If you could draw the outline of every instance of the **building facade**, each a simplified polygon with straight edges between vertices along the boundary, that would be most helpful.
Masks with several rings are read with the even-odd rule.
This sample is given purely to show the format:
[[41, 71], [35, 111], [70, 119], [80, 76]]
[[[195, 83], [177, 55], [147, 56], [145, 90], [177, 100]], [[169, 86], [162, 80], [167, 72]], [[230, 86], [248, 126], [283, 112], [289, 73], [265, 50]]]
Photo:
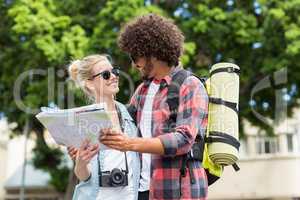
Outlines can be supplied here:
[[246, 135], [245, 139], [241, 142], [240, 157], [238, 164], [241, 168], [240, 171], [236, 172], [230, 167], [226, 167], [220, 180], [213, 185], [209, 187], [209, 199], [220, 200], [258, 199], [271, 200], [300, 200], [300, 115], [300, 110], [298, 110], [292, 119], [285, 120], [274, 126], [275, 134], [274, 136], [266, 136], [263, 132], [256, 128], [252, 127], [249, 123], [245, 122], [245, 129]]
[[[49, 184], [50, 176], [46, 173], [33, 167], [31, 163], [32, 150], [35, 144], [34, 138], [30, 137], [26, 140], [26, 138], [24, 135], [15, 137], [11, 139], [9, 137], [13, 128], [14, 128], [15, 124], [8, 124], [5, 119], [0, 119], [0, 159], [1, 157], [0, 166], [0, 200], [19, 200], [21, 196], [21, 190], [23, 184], [24, 187], [24, 200], [63, 200], [62, 194], [57, 193]], [[24, 169], [24, 157], [26, 157], [27, 163], [26, 161], [25, 172]], [[21, 179], [24, 172], [24, 185]], [[25, 141], [27, 144], [26, 154], [25, 152]]]

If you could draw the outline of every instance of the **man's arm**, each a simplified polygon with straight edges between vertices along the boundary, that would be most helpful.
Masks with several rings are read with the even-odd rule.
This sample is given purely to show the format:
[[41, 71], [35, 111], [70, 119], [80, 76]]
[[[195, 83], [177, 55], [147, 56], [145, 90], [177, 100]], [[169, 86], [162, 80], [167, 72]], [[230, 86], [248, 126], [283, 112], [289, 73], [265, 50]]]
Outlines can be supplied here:
[[100, 142], [111, 148], [121, 151], [133, 151], [143, 153], [147, 153], [163, 155], [164, 153], [164, 148], [160, 139], [156, 138], [130, 138], [124, 134], [116, 131], [112, 129], [103, 129], [100, 138]]
[[177, 116], [177, 121], [176, 125], [175, 132], [171, 132], [163, 135], [158, 136], [162, 143], [164, 148], [164, 156], [173, 156], [187, 154], [190, 150], [198, 133], [204, 136], [206, 131], [208, 111], [208, 96], [206, 90], [204, 86], [199, 79], [193, 76], [189, 76], [184, 82], [180, 89], [179, 100], [179, 104]]

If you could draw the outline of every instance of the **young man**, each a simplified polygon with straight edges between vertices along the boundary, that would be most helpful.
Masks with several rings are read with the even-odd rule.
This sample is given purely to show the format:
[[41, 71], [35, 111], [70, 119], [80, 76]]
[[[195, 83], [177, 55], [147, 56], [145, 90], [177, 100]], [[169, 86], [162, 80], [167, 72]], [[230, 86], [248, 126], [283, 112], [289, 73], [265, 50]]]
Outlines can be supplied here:
[[[179, 106], [176, 115], [177, 117], [175, 127], [171, 128], [169, 122], [171, 114], [167, 101], [168, 86], [170, 85], [172, 77], [181, 69], [179, 59], [182, 54], [184, 38], [183, 34], [173, 22], [167, 19], [154, 14], [150, 14], [138, 18], [126, 25], [119, 38], [119, 47], [131, 57], [132, 61], [143, 77], [144, 81], [137, 89], [129, 104], [137, 109], [136, 119], [139, 130], [142, 137], [138, 138], [129, 138], [123, 133], [112, 130], [104, 130], [100, 140], [104, 144], [112, 148], [122, 151], [136, 151], [141, 153], [143, 157], [139, 199], [148, 199], [147, 191], [150, 190], [149, 199], [192, 199], [203, 200], [207, 199], [207, 180], [205, 171], [202, 167], [200, 162], [190, 161], [191, 171], [186, 167], [186, 172], [185, 176], [181, 176], [180, 170], [182, 165], [183, 158], [191, 149], [197, 134], [204, 136], [207, 124], [208, 98], [206, 91], [200, 80], [193, 76], [189, 76], [180, 87], [179, 92]], [[192, 175], [194, 180], [190, 181]]]

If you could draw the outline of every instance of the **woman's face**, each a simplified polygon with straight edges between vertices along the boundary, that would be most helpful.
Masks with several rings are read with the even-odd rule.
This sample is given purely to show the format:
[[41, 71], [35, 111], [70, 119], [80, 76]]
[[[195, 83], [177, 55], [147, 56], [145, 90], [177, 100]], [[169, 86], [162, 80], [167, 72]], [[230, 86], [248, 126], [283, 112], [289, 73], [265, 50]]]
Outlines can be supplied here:
[[[108, 60], [103, 60], [101, 61], [100, 61], [94, 65], [92, 71], [92, 75], [95, 76], [92, 80], [88, 80], [90, 81], [90, 87], [95, 93], [95, 95], [99, 97], [106, 96], [114, 95], [119, 92], [119, 77], [112, 73], [113, 68], [111, 64]], [[107, 80], [108, 74], [110, 74], [110, 76]]]

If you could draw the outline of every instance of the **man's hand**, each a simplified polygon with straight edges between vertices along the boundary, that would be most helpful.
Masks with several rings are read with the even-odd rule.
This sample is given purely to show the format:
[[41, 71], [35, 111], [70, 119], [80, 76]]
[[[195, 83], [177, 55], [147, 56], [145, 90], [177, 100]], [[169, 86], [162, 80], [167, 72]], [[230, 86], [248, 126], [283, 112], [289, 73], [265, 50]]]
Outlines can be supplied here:
[[102, 128], [100, 138], [99, 136], [99, 141], [103, 144], [113, 149], [115, 149], [121, 151], [133, 151], [141, 153], [149, 153], [153, 154], [164, 155], [164, 147], [160, 139], [158, 138], [130, 138], [123, 133], [121, 132], [116, 131], [112, 129], [103, 129]]
[[67, 147], [68, 154], [73, 161], [77, 160], [76, 159], [76, 157], [78, 150], [74, 147]]
[[129, 148], [129, 140], [130, 140], [124, 133], [111, 129], [102, 129], [101, 132], [99, 139], [100, 142], [110, 148], [118, 150], [123, 152], [131, 150]]

